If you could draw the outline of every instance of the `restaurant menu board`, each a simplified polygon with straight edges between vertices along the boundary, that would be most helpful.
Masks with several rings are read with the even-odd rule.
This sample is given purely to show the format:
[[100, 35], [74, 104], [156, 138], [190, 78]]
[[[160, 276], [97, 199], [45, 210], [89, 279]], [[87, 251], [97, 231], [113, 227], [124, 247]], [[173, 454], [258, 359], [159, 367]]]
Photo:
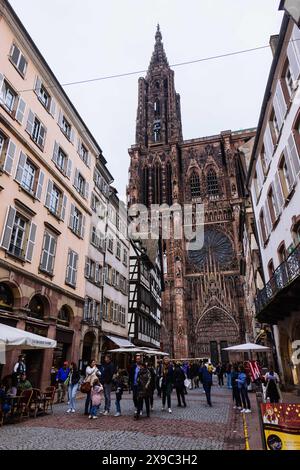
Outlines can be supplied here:
[[289, 404], [281, 403], [276, 404], [268, 403], [260, 404], [263, 424], [263, 430], [265, 442], [267, 450], [300, 450], [300, 403], [293, 403]]

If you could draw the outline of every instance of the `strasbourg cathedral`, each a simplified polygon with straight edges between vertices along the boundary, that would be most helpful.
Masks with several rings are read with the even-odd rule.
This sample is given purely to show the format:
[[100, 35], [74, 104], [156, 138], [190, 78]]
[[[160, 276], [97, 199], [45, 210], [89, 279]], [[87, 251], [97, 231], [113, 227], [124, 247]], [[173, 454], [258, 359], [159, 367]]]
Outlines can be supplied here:
[[175, 358], [210, 357], [214, 363], [228, 358], [222, 348], [245, 341], [245, 320], [243, 284], [240, 267], [242, 249], [239, 231], [241, 209], [245, 201], [245, 191], [240, 174], [239, 149], [256, 134], [254, 130], [232, 132], [227, 130], [216, 135], [184, 141], [182, 134], [180, 95], [175, 91], [174, 72], [170, 69], [163, 45], [161, 32], [158, 25], [155, 37], [155, 45], [146, 78], [139, 78], [138, 91], [138, 105], [136, 127], [136, 143], [129, 149], [130, 161], [128, 192], [129, 205], [141, 203], [149, 207], [153, 204], [186, 204], [199, 203], [204, 204], [204, 243], [201, 249], [192, 251], [187, 249], [186, 240], [173, 239], [161, 241], [161, 250], [164, 267], [164, 290], [162, 294], [162, 320], [161, 347]]

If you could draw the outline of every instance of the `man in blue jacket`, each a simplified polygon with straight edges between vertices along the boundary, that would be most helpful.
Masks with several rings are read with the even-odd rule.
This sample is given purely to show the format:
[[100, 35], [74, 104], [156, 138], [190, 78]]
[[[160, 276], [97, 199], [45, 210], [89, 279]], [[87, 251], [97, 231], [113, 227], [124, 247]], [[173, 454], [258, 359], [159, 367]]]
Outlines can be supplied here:
[[56, 377], [56, 381], [58, 385], [57, 392], [57, 403], [63, 403], [65, 398], [65, 395], [67, 390], [67, 386], [65, 382], [69, 374], [70, 370], [68, 366], [68, 362], [66, 360], [63, 364], [63, 367], [60, 368], [57, 373]]
[[213, 369], [209, 370], [206, 363], [200, 370], [201, 379], [206, 396], [208, 405], [212, 408], [211, 397], [211, 387], [213, 382], [212, 379], [212, 370]]

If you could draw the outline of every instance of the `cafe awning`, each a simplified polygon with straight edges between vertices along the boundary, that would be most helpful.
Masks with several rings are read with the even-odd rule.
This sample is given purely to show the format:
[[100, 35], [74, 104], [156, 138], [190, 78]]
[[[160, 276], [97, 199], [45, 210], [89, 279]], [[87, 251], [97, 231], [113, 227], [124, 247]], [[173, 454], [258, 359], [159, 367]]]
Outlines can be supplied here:
[[134, 344], [129, 341], [128, 339], [111, 335], [106, 335], [106, 339], [107, 338], [113, 342], [120, 348], [127, 348], [134, 347]]
[[10, 350], [18, 348], [23, 350], [30, 349], [52, 349], [56, 347], [57, 343], [55, 340], [45, 337], [31, 333], [26, 331], [3, 324], [0, 324], [0, 345], [6, 350]]

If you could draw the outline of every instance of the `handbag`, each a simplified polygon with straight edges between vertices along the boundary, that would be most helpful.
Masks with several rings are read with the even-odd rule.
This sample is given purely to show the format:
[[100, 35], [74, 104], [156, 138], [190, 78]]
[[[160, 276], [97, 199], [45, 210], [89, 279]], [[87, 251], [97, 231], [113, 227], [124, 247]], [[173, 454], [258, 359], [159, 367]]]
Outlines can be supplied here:
[[90, 382], [84, 382], [83, 384], [82, 382], [80, 389], [81, 393], [88, 394], [91, 390], [91, 386]]
[[184, 380], [184, 384], [187, 389], [191, 389], [192, 385], [191, 384], [191, 380], [187, 378]]

